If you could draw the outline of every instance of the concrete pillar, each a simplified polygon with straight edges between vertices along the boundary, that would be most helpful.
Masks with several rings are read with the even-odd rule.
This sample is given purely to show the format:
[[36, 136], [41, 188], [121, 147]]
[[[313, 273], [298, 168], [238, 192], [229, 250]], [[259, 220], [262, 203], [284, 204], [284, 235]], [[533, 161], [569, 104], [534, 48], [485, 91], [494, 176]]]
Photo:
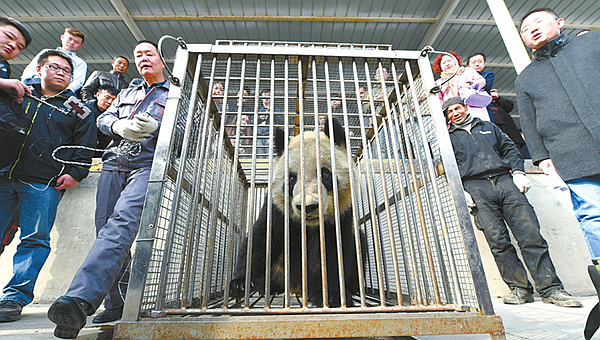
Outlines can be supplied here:
[[531, 61], [529, 55], [522, 41], [513, 19], [505, 4], [504, 0], [487, 0], [488, 6], [493, 16], [499, 31], [504, 42], [510, 57], [518, 75]]

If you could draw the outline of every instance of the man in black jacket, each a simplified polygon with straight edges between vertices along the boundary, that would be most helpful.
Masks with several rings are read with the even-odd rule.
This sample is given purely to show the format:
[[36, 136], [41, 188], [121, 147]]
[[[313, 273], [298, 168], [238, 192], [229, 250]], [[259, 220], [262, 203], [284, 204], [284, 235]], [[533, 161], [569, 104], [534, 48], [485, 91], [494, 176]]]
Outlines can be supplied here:
[[534, 59], [518, 76], [515, 83], [521, 125], [534, 164], [547, 174], [557, 172], [570, 189], [574, 209], [593, 262], [600, 268], [600, 99], [598, 93], [598, 80], [600, 76], [600, 30], [594, 30], [580, 36], [570, 37], [560, 32], [566, 21], [549, 8], [539, 8], [531, 11], [524, 16], [520, 26], [521, 36], [525, 44], [533, 50]]
[[8, 61], [18, 56], [31, 42], [31, 37], [27, 29], [18, 21], [10, 17], [0, 16], [0, 90], [15, 97], [20, 104], [25, 92], [30, 93], [26, 85], [17, 80], [11, 79], [11, 68]]
[[547, 243], [540, 233], [540, 227], [535, 213], [524, 194], [532, 186], [524, 173], [524, 161], [514, 143], [495, 124], [474, 118], [468, 113], [463, 101], [457, 96], [446, 101], [442, 107], [447, 118], [451, 123], [449, 132], [467, 201], [478, 229], [483, 231], [504, 282], [510, 287], [511, 293], [502, 300], [508, 304], [521, 304], [533, 301], [533, 288], [527, 277], [527, 273], [510, 240], [507, 224], [520, 247], [523, 258], [535, 283], [535, 287], [541, 296], [543, 302], [568, 307], [580, 307], [581, 303], [564, 290], [562, 283], [558, 277], [549, 255]]
[[499, 96], [497, 89], [492, 89], [490, 92], [492, 99], [489, 108], [492, 112], [493, 118], [492, 122], [496, 124], [502, 131], [508, 135], [510, 139], [514, 142], [524, 158], [530, 159], [531, 157], [529, 153], [525, 142], [519, 129], [516, 125], [513, 119], [509, 113], [514, 109], [514, 102], [507, 98]]
[[83, 87], [81, 89], [81, 95], [84, 102], [87, 102], [93, 100], [101, 85], [110, 85], [118, 89], [119, 91], [128, 87], [128, 83], [124, 80], [124, 73], [128, 72], [129, 60], [123, 56], [118, 56], [111, 62], [112, 70], [108, 72], [102, 71], [94, 71], [87, 80]]
[[[99, 86], [95, 96], [96, 99], [87, 102], [86, 104], [91, 108], [94, 115], [94, 121], [98, 122], [97, 121], [101, 114], [105, 112], [116, 98], [119, 93], [119, 89], [107, 84]], [[109, 145], [113, 138], [104, 134], [98, 129], [97, 134], [97, 140], [96, 149], [104, 150]], [[97, 151], [93, 154], [95, 158], [101, 158], [104, 151]]]
[[[21, 103], [25, 94], [31, 94], [31, 90], [26, 85], [15, 79], [9, 79], [11, 76], [11, 69], [9, 61], [19, 55], [31, 42], [31, 37], [27, 29], [18, 21], [10, 17], [0, 16], [0, 90], [3, 94], [4, 100], [12, 102], [14, 99], [17, 103]], [[9, 223], [9, 227], [4, 229], [4, 232], [0, 233], [0, 254], [2, 254], [5, 248], [13, 239], [18, 229], [20, 215], [16, 213], [14, 219]], [[4, 120], [0, 120], [0, 144], [4, 146], [0, 153], [0, 164], [7, 160], [9, 154], [7, 142], [11, 138], [7, 131], [13, 130], [11, 125], [6, 123]]]
[[53, 226], [58, 205], [66, 189], [74, 188], [84, 178], [88, 175], [88, 166], [91, 162], [92, 152], [83, 149], [67, 148], [56, 153], [56, 157], [68, 162], [58, 162], [53, 154], [58, 147], [75, 145], [94, 148], [96, 141], [96, 128], [94, 124], [93, 116], [89, 110], [67, 111], [66, 102], [78, 102], [73, 92], [67, 88], [70, 82], [73, 69], [73, 64], [69, 56], [60, 51], [49, 50], [40, 55], [36, 69], [42, 83], [33, 86], [32, 93], [38, 100], [25, 96], [22, 105], [0, 105], [0, 116], [11, 119], [10, 115], [24, 116], [29, 125], [22, 128], [26, 131], [26, 138], [20, 146], [17, 158], [0, 171], [0, 235], [4, 230], [16, 211], [20, 211], [21, 228], [20, 243], [13, 258], [13, 277], [3, 289], [3, 294], [0, 298], [0, 322], [20, 320], [22, 307], [32, 302], [35, 282], [50, 252], [50, 233]]

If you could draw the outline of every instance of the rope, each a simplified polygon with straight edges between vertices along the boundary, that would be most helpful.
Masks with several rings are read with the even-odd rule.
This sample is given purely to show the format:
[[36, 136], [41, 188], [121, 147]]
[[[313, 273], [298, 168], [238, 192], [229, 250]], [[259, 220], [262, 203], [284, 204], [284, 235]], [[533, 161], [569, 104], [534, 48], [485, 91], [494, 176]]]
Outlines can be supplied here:
[[441, 51], [436, 51], [433, 47], [429, 46], [425, 46], [421, 52], [421, 56], [425, 57], [428, 54], [442, 54], [451, 57], [454, 61], [457, 66], [457, 67], [453, 74], [447, 79], [440, 84], [435, 86], [434, 87], [430, 89], [430, 93], [434, 94], [440, 92], [442, 88], [442, 86], [448, 82], [453, 78], [455, 77], [458, 72], [460, 66], [456, 57], [450, 53]]
[[141, 150], [141, 146], [140, 142], [136, 142], [125, 139], [122, 139], [119, 145], [116, 150], [116, 155], [113, 156], [103, 161], [98, 162], [94, 163], [88, 163], [78, 162], [60, 159], [56, 155], [60, 150], [65, 149], [81, 149], [95, 152], [98, 151], [105, 151], [105, 149], [98, 149], [84, 146], [80, 146], [66, 145], [60, 146], [55, 149], [52, 154], [52, 158], [56, 161], [64, 164], [80, 166], [86, 167], [90, 167], [98, 165], [104, 163], [122, 156], [128, 154], [132, 156], [136, 156], [140, 154]]
[[176, 38], [172, 36], [168, 35], [164, 35], [159, 39], [158, 44], [158, 49], [159, 56], [163, 64], [165, 69], [169, 75], [169, 80], [173, 85], [178, 86], [180, 85], [180, 80], [174, 76], [165, 59], [162, 52], [162, 44], [165, 39], [170, 39], [175, 40], [182, 49], [187, 49], [187, 45], [181, 36]]

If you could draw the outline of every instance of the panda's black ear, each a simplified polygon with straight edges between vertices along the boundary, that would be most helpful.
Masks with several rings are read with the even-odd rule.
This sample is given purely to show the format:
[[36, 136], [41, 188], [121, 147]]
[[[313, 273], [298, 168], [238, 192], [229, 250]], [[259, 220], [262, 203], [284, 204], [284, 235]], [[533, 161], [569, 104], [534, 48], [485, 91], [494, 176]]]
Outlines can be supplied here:
[[[333, 119], [333, 136], [334, 144], [339, 147], [345, 148], [346, 144], [345, 134], [344, 129], [340, 122], [336, 119]], [[326, 119], [325, 124], [323, 130], [328, 137], [331, 138], [330, 134], [329, 123], [329, 119]]]
[[285, 138], [287, 138], [284, 130], [278, 128], [276, 129], [275, 129], [274, 150], [274, 154], [277, 156], [282, 156], [285, 150]]

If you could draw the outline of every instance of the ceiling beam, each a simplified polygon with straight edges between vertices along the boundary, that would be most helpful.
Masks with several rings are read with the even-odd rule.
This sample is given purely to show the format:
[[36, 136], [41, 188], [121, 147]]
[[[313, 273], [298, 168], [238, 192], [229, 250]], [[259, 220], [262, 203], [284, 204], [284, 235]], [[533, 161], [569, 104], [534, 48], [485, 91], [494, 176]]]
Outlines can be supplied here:
[[138, 26], [135, 22], [128, 10], [123, 3], [122, 0], [111, 0], [111, 3], [128, 28], [136, 40], [146, 40], [145, 36]]
[[[288, 21], [332, 22], [372, 22], [395, 23], [433, 23], [438, 20], [435, 18], [393, 17], [368, 17], [338, 16], [287, 16], [265, 15], [132, 15], [127, 15], [134, 21], [161, 21], [165, 20], [184, 21]], [[21, 17], [12, 17], [21, 22], [69, 21], [108, 21], [123, 20], [123, 16], [113, 15], [107, 15], [103, 16], [43, 16]]]
[[514, 68], [514, 65], [511, 63], [491, 63], [493, 62], [488, 63], [486, 62], [485, 66], [491, 68]]
[[61, 21], [117, 21], [123, 19], [118, 15], [87, 15], [83, 16], [40, 16], [18, 17], [12, 17], [21, 22], [38, 22]]
[[396, 23], [433, 23], [438, 19], [434, 18], [396, 17], [374, 17], [334, 16], [300, 16], [278, 15], [140, 15], [138, 16], [132, 16], [137, 20], [193, 20], [216, 21], [296, 21], [319, 22], [373, 22]]
[[[128, 15], [134, 21], [159, 21], [163, 20], [186, 21], [198, 20], [199, 21], [290, 21], [297, 22], [301, 21], [312, 22], [370, 22], [393, 23], [436, 23], [438, 18], [391, 17], [373, 17], [333, 16], [285, 16], [263, 15]], [[77, 21], [124, 21], [123, 17], [119, 15], [97, 15], [93, 16], [46, 16], [12, 17], [21, 22]], [[476, 19], [447, 18], [446, 24], [457, 24], [491, 26], [495, 26], [495, 20]], [[568, 29], [600, 29], [600, 25], [586, 24], [574, 24], [566, 23], [564, 27]], [[516, 26], [519, 21], [515, 21]]]
[[435, 24], [433, 28], [429, 30], [429, 32], [425, 38], [421, 42], [420, 46], [433, 45], [435, 41], [444, 28], [451, 15], [452, 15], [460, 0], [448, 0], [448, 1], [441, 15]]

